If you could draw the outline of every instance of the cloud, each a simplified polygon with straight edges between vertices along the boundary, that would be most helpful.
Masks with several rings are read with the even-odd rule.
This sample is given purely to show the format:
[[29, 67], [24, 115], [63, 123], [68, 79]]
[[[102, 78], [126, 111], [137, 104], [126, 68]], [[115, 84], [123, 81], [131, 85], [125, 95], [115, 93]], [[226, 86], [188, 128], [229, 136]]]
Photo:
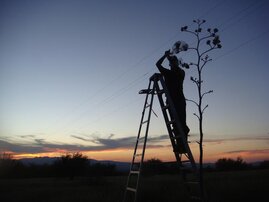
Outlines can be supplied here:
[[75, 135], [71, 135], [71, 137], [75, 138], [80, 140], [90, 142], [88, 141], [92, 142], [92, 139], [89, 139]]
[[[79, 151], [101, 151], [115, 149], [121, 149], [134, 148], [136, 141], [136, 137], [134, 136], [130, 137], [118, 138], [111, 139], [115, 135], [111, 135], [107, 138], [93, 137], [95, 138], [86, 138], [74, 135], [71, 136], [71, 137], [82, 140], [82, 141], [95, 143], [97, 145], [90, 145], [68, 144], [64, 144], [47, 142], [45, 139], [35, 139], [29, 144], [24, 143], [12, 142], [9, 140], [0, 140], [0, 152], [4, 152], [23, 153], [32, 153], [30, 154], [39, 153], [44, 153], [48, 152], [59, 151], [59, 150], [68, 152]], [[163, 141], [168, 139], [168, 135], [160, 135], [162, 136], [152, 137], [148, 138], [148, 143], [147, 148], [155, 148], [162, 147], [165, 145], [159, 144]]]
[[23, 138], [35, 138], [37, 136], [33, 135], [23, 135], [19, 137]]
[[269, 156], [269, 149], [257, 149], [255, 150], [237, 150], [226, 152], [226, 154], [236, 154], [241, 153], [254, 155], [257, 154], [268, 154]]
[[223, 157], [230, 158], [242, 157], [244, 160], [249, 161], [260, 161], [269, 159], [269, 149], [253, 149], [247, 150], [249, 149], [246, 149], [242, 150], [238, 150], [228, 151], [220, 154], [219, 156]]
[[[107, 138], [102, 138], [98, 137], [86, 138], [80, 136], [72, 135], [70, 136], [72, 137], [83, 141], [90, 142], [97, 144], [100, 148], [102, 146], [109, 149], [118, 148], [125, 148], [134, 147], [137, 137], [135, 136], [119, 138], [117, 138], [111, 139], [116, 135], [112, 134]], [[152, 145], [150, 144], [155, 143], [159, 143], [165, 140], [166, 140], [170, 139], [168, 135], [159, 135], [161, 136], [153, 137], [149, 137], [148, 139], [149, 145], [147, 146], [151, 147]]]
[[214, 143], [219, 144], [230, 141], [249, 141], [247, 140], [256, 141], [269, 141], [269, 137], [258, 137], [252, 136], [254, 137], [245, 137], [231, 138], [215, 139], [204, 139], [204, 143]]
[[0, 152], [4, 152], [9, 151], [7, 152], [22, 153], [38, 153], [43, 152], [43, 150], [40, 146], [28, 145], [13, 143], [8, 142], [3, 140], [0, 140]]
[[110, 134], [108, 138], [109, 139], [110, 139], [116, 135], [114, 134]]

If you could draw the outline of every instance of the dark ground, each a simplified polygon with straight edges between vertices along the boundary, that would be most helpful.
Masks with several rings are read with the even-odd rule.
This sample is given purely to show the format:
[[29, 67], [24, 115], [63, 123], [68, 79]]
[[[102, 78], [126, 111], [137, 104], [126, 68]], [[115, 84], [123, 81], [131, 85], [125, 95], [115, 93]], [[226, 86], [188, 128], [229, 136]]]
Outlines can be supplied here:
[[[114, 177], [82, 178], [77, 178], [71, 182], [70, 179], [58, 178], [24, 179], [0, 179], [0, 201], [3, 202], [59, 202], [113, 202], [118, 202], [122, 201], [125, 185], [127, 180], [126, 176], [116, 176]], [[249, 170], [251, 171], [218, 172], [206, 173], [205, 177], [206, 181], [206, 186], [208, 198], [210, 202], [246, 202], [251, 201], [256, 202], [263, 202], [268, 201], [269, 187], [269, 170]], [[141, 178], [141, 184], [139, 201], [170, 202], [184, 202], [184, 191], [180, 176], [172, 175], [161, 175], [157, 176], [149, 176]]]

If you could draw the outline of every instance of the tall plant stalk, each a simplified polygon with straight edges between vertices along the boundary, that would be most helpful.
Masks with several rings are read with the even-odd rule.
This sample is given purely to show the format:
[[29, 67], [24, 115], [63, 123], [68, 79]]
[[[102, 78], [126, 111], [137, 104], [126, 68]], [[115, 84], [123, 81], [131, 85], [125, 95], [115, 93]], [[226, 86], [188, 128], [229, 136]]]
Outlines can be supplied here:
[[188, 48], [194, 50], [195, 54], [197, 58], [196, 62], [188, 64], [195, 68], [197, 73], [197, 77], [190, 77], [191, 81], [196, 85], [198, 94], [198, 99], [196, 100], [188, 99], [186, 100], [196, 104], [198, 113], [194, 113], [198, 120], [199, 124], [199, 143], [198, 141], [199, 147], [199, 172], [201, 196], [203, 201], [206, 201], [205, 192], [204, 182], [203, 161], [204, 157], [203, 144], [204, 137], [203, 124], [203, 119], [204, 113], [208, 105], [204, 105], [203, 100], [204, 96], [209, 94], [213, 92], [213, 90], [205, 91], [203, 89], [203, 84], [202, 75], [204, 68], [208, 62], [213, 61], [209, 57], [208, 53], [214, 50], [222, 47], [220, 41], [217, 28], [204, 30], [201, 26], [207, 21], [198, 19], [193, 21], [197, 27], [193, 30], [189, 30], [187, 26], [182, 27], [181, 30], [182, 32], [186, 32], [194, 35], [195, 39], [195, 46]]

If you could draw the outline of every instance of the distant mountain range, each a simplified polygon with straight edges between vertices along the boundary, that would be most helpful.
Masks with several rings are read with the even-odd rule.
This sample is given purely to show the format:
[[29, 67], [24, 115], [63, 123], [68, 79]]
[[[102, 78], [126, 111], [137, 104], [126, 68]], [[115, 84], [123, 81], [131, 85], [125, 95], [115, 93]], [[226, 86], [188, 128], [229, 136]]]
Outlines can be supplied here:
[[[60, 159], [60, 157], [37, 157], [35, 158], [28, 158], [20, 159], [19, 161], [26, 165], [32, 165], [30, 164], [38, 165], [42, 165], [46, 164], [50, 165], [54, 163], [55, 161]], [[126, 172], [128, 172], [130, 168], [130, 163], [128, 162], [122, 162], [106, 160], [101, 161], [93, 159], [89, 159], [89, 161], [91, 164], [95, 164], [99, 163], [102, 164], [106, 164], [115, 165], [117, 171]], [[204, 166], [204, 168], [214, 168], [216, 164], [212, 163], [205, 163]], [[255, 167], [259, 166], [261, 162], [254, 162], [249, 164]], [[168, 162], [165, 164], [169, 164], [174, 162]], [[191, 165], [186, 164], [187, 167]]]
[[[54, 163], [55, 161], [60, 159], [60, 157], [36, 157], [34, 158], [25, 158], [18, 160], [21, 162], [25, 165], [32, 165], [30, 164], [37, 165], [42, 165], [46, 164], [50, 165]], [[89, 159], [89, 162], [92, 164], [98, 164], [96, 163], [104, 164], [108, 164], [115, 165], [117, 171], [129, 171], [130, 167], [130, 163], [124, 162], [110, 161], [108, 160], [100, 161], [93, 159]]]
[[[38, 165], [42, 165], [46, 164], [50, 165], [54, 163], [55, 161], [60, 159], [60, 157], [37, 157], [35, 158], [28, 158], [20, 159], [21, 162], [26, 165], [32, 165], [30, 164]], [[89, 162], [92, 164], [98, 164], [96, 163], [104, 164], [108, 164], [115, 165], [117, 171], [126, 172], [128, 172], [130, 168], [130, 163], [128, 162], [121, 162], [106, 160], [101, 161], [93, 159], [89, 159]], [[214, 167], [214, 164], [212, 163], [207, 163], [209, 164], [204, 164], [205, 167]], [[167, 162], [167, 164], [171, 164], [173, 162]], [[190, 167], [190, 165], [186, 164], [184, 164], [188, 167]]]

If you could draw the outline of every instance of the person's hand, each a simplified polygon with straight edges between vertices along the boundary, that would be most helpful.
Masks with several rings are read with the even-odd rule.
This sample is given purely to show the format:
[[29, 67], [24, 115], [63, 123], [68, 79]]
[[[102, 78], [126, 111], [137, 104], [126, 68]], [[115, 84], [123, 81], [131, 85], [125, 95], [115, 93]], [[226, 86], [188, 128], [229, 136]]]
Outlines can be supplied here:
[[166, 57], [170, 55], [170, 49], [166, 51], [165, 50], [165, 55]]

